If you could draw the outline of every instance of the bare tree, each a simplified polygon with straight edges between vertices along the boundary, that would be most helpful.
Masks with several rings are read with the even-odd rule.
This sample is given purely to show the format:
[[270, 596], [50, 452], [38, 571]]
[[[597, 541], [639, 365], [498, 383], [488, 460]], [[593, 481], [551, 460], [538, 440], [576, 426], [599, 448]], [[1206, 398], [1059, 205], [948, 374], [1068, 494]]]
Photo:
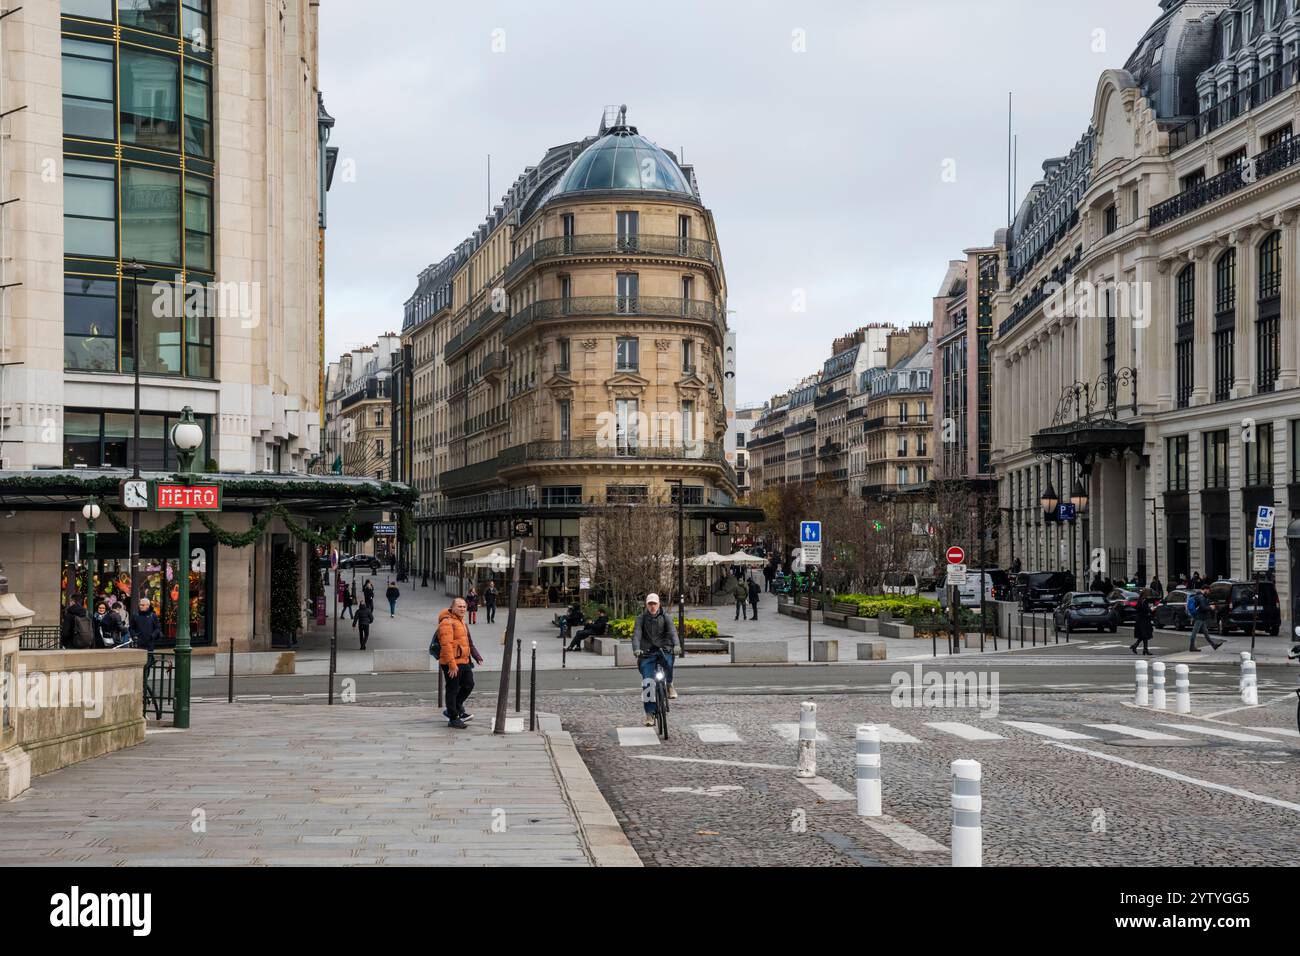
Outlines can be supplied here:
[[594, 546], [591, 550], [594, 575], [613, 606], [612, 613], [616, 618], [641, 604], [645, 594], [655, 591], [663, 595], [666, 606], [675, 603], [676, 583], [676, 510], [661, 497], [645, 503], [604, 505], [594, 513]]

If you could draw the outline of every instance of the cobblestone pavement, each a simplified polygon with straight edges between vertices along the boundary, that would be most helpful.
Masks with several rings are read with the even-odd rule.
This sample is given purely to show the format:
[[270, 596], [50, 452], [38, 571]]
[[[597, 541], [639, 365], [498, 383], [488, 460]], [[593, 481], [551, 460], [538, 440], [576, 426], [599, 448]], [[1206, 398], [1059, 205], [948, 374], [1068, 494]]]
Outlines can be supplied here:
[[[560, 715], [637, 852], [647, 865], [950, 865], [950, 762], [959, 758], [979, 759], [983, 770], [984, 865], [1295, 865], [1300, 810], [1300, 747], [1294, 695], [1261, 697], [1269, 705], [1208, 719], [1204, 716], [1241, 706], [1234, 695], [1200, 694], [1193, 719], [1168, 712], [1134, 709], [1116, 694], [1003, 695], [995, 719], [966, 708], [894, 708], [884, 694], [818, 696], [818, 774], [835, 787], [815, 793], [795, 778], [796, 743], [783, 737], [799, 719], [799, 697], [694, 695], [685, 686], [671, 713], [670, 741], [630, 747], [619, 739], [640, 734], [639, 699], [635, 693], [547, 699], [547, 707]], [[903, 741], [882, 743], [884, 812], [905, 827], [884, 833], [857, 816], [851, 798], [854, 787], [854, 730], [862, 722], [887, 723]], [[1038, 725], [1082, 736], [1054, 740]], [[966, 740], [974, 729], [1003, 739]], [[1144, 739], [1133, 732], [1164, 734], [1177, 740]], [[932, 842], [929, 850], [907, 849], [919, 843]]]

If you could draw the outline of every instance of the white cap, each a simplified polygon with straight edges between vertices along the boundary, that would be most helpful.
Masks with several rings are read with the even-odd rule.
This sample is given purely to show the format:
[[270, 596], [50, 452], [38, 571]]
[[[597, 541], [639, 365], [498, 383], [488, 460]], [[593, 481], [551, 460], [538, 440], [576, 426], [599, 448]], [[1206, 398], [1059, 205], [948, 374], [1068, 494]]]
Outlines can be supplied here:
[[647, 605], [651, 603], [655, 603], [656, 604], [660, 603], [658, 593], [651, 593], [646, 596], [645, 602]]

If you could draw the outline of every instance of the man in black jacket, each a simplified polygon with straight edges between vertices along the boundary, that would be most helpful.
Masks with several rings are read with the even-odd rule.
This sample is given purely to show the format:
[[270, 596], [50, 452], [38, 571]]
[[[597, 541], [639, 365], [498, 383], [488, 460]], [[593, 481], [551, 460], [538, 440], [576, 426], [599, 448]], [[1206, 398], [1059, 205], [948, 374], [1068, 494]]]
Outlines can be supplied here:
[[636, 618], [632, 639], [634, 651], [638, 659], [638, 668], [642, 677], [642, 697], [645, 716], [645, 726], [654, 726], [657, 713], [654, 688], [654, 677], [656, 662], [662, 657], [665, 673], [669, 699], [676, 699], [677, 695], [673, 687], [673, 659], [678, 636], [672, 620], [661, 608], [658, 594], [647, 594], [645, 610]]
[[582, 643], [586, 638], [596, 636], [604, 636], [607, 630], [608, 622], [608, 613], [605, 608], [600, 608], [596, 619], [578, 631], [566, 649], [571, 652], [579, 650]]
[[146, 673], [152, 665], [156, 643], [163, 638], [161, 623], [148, 598], [143, 596], [138, 603], [138, 611], [131, 616], [130, 632], [136, 646], [147, 651]]

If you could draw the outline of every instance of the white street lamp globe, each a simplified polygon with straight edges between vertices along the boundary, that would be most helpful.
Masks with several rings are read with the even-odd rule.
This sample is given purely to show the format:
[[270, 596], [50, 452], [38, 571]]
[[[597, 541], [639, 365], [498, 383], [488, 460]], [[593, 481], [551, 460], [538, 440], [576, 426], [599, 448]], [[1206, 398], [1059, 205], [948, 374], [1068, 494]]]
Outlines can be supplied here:
[[86, 520], [97, 520], [101, 514], [101, 509], [97, 504], [89, 503], [83, 506], [82, 512], [83, 516]]
[[172, 441], [176, 448], [182, 451], [191, 452], [201, 446], [203, 439], [203, 429], [199, 424], [192, 422], [180, 422], [172, 428]]

